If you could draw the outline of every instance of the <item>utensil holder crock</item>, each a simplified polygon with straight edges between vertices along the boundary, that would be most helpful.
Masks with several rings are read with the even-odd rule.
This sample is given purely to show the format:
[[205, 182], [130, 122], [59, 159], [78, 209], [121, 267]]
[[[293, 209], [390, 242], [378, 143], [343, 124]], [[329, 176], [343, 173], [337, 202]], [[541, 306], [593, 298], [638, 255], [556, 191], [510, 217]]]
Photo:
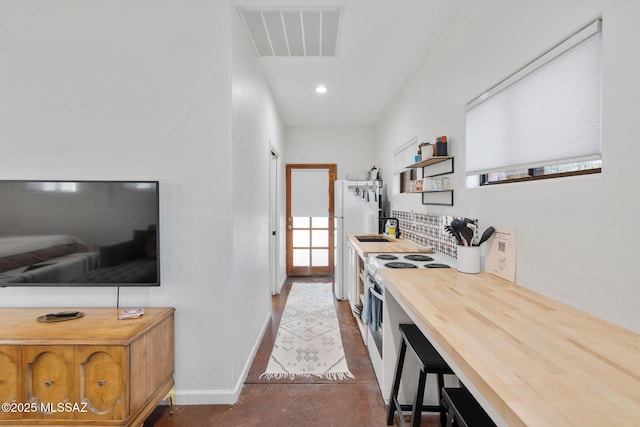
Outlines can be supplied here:
[[465, 273], [479, 273], [481, 270], [481, 259], [480, 246], [457, 246], [457, 271]]

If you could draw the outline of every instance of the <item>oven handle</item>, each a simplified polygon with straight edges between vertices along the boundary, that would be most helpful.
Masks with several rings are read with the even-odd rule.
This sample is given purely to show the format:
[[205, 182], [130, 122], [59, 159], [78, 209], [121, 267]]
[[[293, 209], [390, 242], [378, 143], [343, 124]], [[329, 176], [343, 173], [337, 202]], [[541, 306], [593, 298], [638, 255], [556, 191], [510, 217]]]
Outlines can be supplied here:
[[372, 295], [381, 301], [384, 301], [383, 296], [382, 294], [375, 291], [373, 287], [372, 286], [369, 290]]

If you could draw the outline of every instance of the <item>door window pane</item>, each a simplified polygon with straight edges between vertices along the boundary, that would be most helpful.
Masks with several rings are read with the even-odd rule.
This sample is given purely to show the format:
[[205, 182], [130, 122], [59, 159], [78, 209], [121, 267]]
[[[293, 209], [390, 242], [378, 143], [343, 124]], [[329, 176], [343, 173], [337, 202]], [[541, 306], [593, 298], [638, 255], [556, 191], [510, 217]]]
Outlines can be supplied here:
[[[328, 237], [329, 235], [328, 230], [312, 230], [312, 245], [310, 246], [317, 247], [327, 247], [329, 246]], [[294, 246], [295, 244], [295, 239], [294, 241]]]
[[293, 249], [293, 266], [300, 267], [309, 267], [310, 265], [309, 260], [310, 262], [309, 255], [309, 249]]
[[308, 217], [293, 217], [293, 227], [296, 228], [309, 228], [310, 222], [310, 218]]
[[329, 198], [326, 196], [329, 192], [329, 182], [328, 171], [325, 169], [293, 169], [291, 172], [291, 216], [327, 216], [329, 205]]
[[328, 266], [329, 264], [328, 253], [329, 253], [328, 249], [312, 249], [312, 265], [315, 266]]
[[312, 217], [312, 228], [328, 228], [328, 217]]
[[293, 233], [293, 246], [296, 247], [307, 247], [311, 246], [310, 244], [309, 231], [307, 230], [294, 230]]

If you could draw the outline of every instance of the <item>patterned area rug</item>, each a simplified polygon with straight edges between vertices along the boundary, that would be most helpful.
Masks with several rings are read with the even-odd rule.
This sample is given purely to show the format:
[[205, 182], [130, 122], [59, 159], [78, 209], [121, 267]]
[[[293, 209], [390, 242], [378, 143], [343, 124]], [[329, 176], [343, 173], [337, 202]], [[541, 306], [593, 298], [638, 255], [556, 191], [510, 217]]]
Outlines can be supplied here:
[[354, 378], [347, 366], [336, 312], [331, 283], [293, 283], [287, 299], [267, 369], [259, 378], [274, 379], [294, 379], [299, 376], [316, 376], [324, 379], [339, 380]]

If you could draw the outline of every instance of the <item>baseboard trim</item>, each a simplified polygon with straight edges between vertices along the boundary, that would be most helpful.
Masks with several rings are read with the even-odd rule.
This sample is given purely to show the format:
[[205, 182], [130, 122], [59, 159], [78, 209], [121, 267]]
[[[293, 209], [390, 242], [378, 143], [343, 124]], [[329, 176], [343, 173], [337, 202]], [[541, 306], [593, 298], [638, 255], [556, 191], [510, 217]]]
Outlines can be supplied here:
[[237, 402], [237, 398], [235, 390], [176, 390], [175, 399], [175, 405], [231, 405]]
[[267, 314], [258, 338], [252, 348], [251, 355], [246, 361], [241, 374], [233, 389], [221, 390], [176, 390], [176, 405], [210, 405], [221, 404], [232, 405], [237, 402], [251, 367], [271, 320], [271, 310]]

